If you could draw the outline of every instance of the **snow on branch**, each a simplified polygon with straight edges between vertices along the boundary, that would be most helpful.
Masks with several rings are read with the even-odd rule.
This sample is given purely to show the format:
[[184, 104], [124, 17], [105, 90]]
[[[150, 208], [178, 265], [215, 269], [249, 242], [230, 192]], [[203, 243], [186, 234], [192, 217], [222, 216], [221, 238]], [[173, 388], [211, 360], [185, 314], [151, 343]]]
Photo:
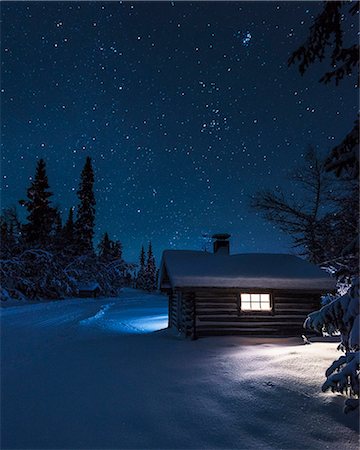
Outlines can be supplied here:
[[322, 333], [327, 333], [332, 335], [336, 332], [340, 332], [341, 336], [341, 345], [338, 347], [346, 353], [332, 364], [327, 370], [325, 375], [327, 379], [321, 388], [324, 392], [330, 389], [334, 392], [339, 392], [348, 395], [350, 398], [346, 400], [344, 409], [345, 413], [349, 412], [359, 407], [359, 383], [360, 361], [360, 346], [359, 285], [359, 279], [358, 277], [353, 280], [352, 285], [346, 294], [343, 295], [322, 307], [320, 310], [310, 314], [304, 323], [304, 327]]

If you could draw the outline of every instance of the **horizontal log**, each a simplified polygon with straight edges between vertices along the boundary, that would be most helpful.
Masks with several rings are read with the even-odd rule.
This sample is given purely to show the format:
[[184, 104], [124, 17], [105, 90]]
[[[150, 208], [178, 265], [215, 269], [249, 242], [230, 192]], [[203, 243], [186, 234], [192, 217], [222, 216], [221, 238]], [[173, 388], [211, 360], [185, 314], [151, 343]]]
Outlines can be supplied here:
[[220, 314], [197, 314], [197, 318], [201, 320], [212, 320], [217, 317], [229, 317], [236, 318], [237, 321], [250, 321], [255, 322], [263, 320], [269, 321], [284, 320], [282, 321], [291, 320], [305, 320], [307, 316], [306, 314], [273, 314], [269, 313], [265, 315], [266, 314], [260, 314], [256, 316], [252, 315], [242, 314], [230, 314], [226, 313]]
[[275, 310], [273, 315], [276, 316], [280, 317], [283, 316], [297, 316], [297, 315], [301, 316], [306, 317], [315, 310], [307, 310], [309, 311], [303, 310]]
[[295, 324], [294, 326], [284, 326], [276, 324], [270, 325], [266, 324], [257, 326], [251, 325], [246, 326], [237, 324], [207, 324], [205, 325], [197, 325], [197, 330], [202, 330], [206, 329], [211, 330], [221, 329], [236, 330], [242, 330], [244, 331], [251, 330], [255, 331], [260, 329], [263, 330], [285, 330], [283, 329], [292, 330], [304, 330], [301, 326]]
[[273, 316], [253, 318], [254, 317], [246, 317], [224, 316], [216, 316], [210, 317], [198, 316], [196, 320], [200, 323], [224, 323], [229, 322], [242, 324], [243, 323], [250, 323], [254, 324], [265, 323], [273, 324], [274, 323], [287, 325], [295, 323], [299, 323], [303, 324], [305, 319], [303, 316], [295, 318], [290, 316], [288, 317], [279, 317]]
[[227, 308], [229, 307], [236, 308], [240, 305], [239, 304], [238, 302], [232, 302], [206, 302], [200, 303], [202, 302], [196, 302], [196, 307], [199, 308], [217, 308], [215, 307]]
[[238, 310], [236, 309], [219, 309], [217, 308], [213, 310], [197, 309], [197, 315], [200, 316], [215, 315], [220, 314], [218, 315], [227, 314], [234, 315], [238, 315]]
[[250, 329], [246, 330], [230, 329], [220, 329], [198, 330], [197, 328], [197, 337], [216, 336], [226, 336], [230, 335], [245, 336], [256, 336], [267, 337], [270, 335], [275, 337], [298, 336], [302, 335], [301, 330], [273, 329]]
[[314, 303], [316, 304], [321, 302], [316, 298], [310, 297], [273, 297], [274, 301], [278, 303], [302, 303], [300, 304], [309, 303]]
[[239, 299], [235, 298], [229, 298], [217, 297], [215, 298], [197, 298], [195, 299], [197, 304], [210, 303], [208, 304], [215, 303], [237, 303]]
[[275, 300], [274, 302], [274, 306], [280, 308], [305, 308], [310, 308], [315, 307], [319, 308], [319, 304], [312, 302], [305, 303], [307, 302], [300, 303], [290, 302], [285, 303], [280, 303]]

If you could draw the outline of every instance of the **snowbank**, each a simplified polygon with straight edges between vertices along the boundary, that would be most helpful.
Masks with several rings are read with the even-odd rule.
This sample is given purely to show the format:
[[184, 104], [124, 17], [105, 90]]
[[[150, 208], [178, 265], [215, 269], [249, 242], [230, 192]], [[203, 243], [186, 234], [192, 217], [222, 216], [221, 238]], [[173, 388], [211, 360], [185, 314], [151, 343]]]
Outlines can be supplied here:
[[212, 337], [193, 341], [185, 340], [168, 330], [160, 331], [167, 323], [167, 300], [162, 296], [145, 294], [127, 290], [117, 299], [78, 299], [3, 309], [1, 313], [2, 347], [2, 406], [1, 448], [72, 449], [271, 449], [358, 449], [357, 416], [342, 414], [341, 397], [320, 392], [325, 370], [337, 356], [334, 343], [318, 342], [303, 346], [301, 338], [281, 339], [230, 337]]

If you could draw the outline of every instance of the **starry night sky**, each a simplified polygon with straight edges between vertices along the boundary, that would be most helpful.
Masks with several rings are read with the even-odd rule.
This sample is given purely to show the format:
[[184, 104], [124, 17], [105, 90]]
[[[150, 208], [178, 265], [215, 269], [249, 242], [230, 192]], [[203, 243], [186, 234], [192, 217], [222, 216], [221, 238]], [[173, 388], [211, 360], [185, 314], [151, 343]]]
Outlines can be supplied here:
[[[322, 7], [321, 2], [154, 2], [140, 3], [102, 2], [2, 2], [2, 30], [1, 41], [2, 207], [13, 205], [24, 197], [38, 157], [46, 160], [51, 190], [65, 220], [70, 206], [77, 204], [76, 192], [80, 173], [87, 155], [92, 156], [96, 177], [97, 221], [97, 239], [104, 230], [123, 243], [125, 258], [136, 261], [142, 244], [152, 240], [157, 261], [164, 248], [202, 249], [201, 233], [228, 232], [232, 234], [232, 251], [237, 252], [289, 252], [289, 240], [249, 208], [249, 198], [257, 189], [284, 186], [289, 193], [297, 194], [297, 187], [288, 180], [289, 170], [294, 164], [300, 164], [308, 145], [312, 144], [325, 154], [351, 129], [357, 110], [357, 96], [353, 80], [349, 78], [336, 87], [317, 83], [327, 66], [316, 64], [302, 78], [296, 67], [287, 68], [287, 58], [307, 37], [309, 26]], [[356, 36], [357, 28], [353, 23], [345, 23], [344, 27], [351, 36]]]

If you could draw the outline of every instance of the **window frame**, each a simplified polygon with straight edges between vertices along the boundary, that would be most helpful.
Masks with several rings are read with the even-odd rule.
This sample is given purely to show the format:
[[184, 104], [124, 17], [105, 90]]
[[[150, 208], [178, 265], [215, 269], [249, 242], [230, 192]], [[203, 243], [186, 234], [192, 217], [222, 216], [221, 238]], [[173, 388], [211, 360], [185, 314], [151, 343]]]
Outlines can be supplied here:
[[[272, 293], [268, 291], [266, 292], [262, 291], [258, 292], [254, 291], [240, 291], [239, 296], [240, 303], [239, 307], [240, 306], [239, 310], [240, 314], [274, 314], [274, 306], [273, 297]], [[251, 301], [251, 295], [259, 295], [264, 294], [269, 295], [269, 300], [270, 308], [268, 309], [243, 309], [242, 306], [242, 294], [246, 294], [250, 295], [250, 303]], [[260, 298], [260, 304], [261, 302], [261, 296]]]

